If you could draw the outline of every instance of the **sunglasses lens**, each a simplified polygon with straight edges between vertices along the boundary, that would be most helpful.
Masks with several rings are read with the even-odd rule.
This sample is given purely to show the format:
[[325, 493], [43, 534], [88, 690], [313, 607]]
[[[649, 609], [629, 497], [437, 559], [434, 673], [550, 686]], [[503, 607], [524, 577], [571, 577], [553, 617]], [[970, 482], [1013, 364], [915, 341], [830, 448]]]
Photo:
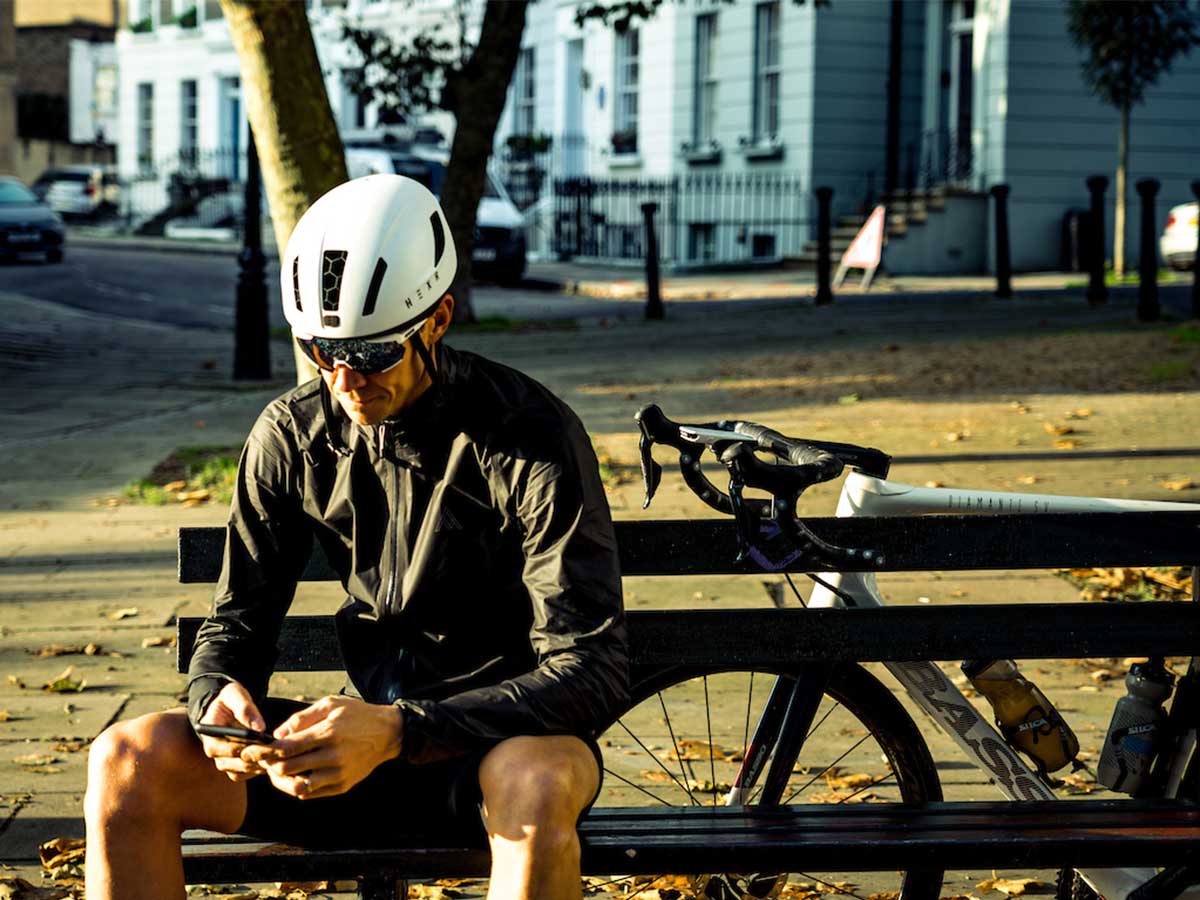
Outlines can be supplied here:
[[340, 340], [316, 338], [312, 339], [297, 339], [305, 353], [321, 369], [332, 371], [339, 362], [360, 374], [367, 375], [380, 373], [394, 367], [402, 361], [405, 355], [405, 345], [401, 342], [389, 342], [377, 343], [361, 340]]

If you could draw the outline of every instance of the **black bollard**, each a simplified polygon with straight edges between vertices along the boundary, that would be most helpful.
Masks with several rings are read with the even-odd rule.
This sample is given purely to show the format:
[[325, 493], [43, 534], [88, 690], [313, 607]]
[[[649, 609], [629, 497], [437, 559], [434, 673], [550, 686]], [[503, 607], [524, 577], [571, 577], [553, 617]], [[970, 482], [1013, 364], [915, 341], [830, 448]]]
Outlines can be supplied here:
[[833, 189], [829, 187], [817, 187], [816, 192], [818, 204], [817, 227], [818, 256], [817, 263], [817, 289], [815, 300], [816, 305], [824, 305], [832, 303], [833, 299], [831, 284], [831, 204]]
[[1105, 204], [1104, 195], [1109, 182], [1107, 176], [1095, 175], [1088, 178], [1086, 183], [1091, 196], [1091, 201], [1086, 239], [1088, 247], [1089, 282], [1086, 295], [1089, 305], [1095, 306], [1103, 304], [1107, 301], [1107, 287], [1105, 283]]
[[1158, 254], [1155, 220], [1155, 198], [1161, 183], [1155, 179], [1142, 179], [1137, 182], [1136, 188], [1141, 198], [1142, 209], [1139, 260], [1139, 285], [1137, 315], [1139, 320], [1144, 322], [1157, 321], [1160, 316], [1157, 286]]
[[654, 221], [654, 217], [658, 207], [658, 203], [651, 202], [641, 204], [641, 209], [645, 219], [646, 239], [646, 267], [647, 301], [644, 317], [649, 320], [660, 320], [664, 318], [664, 308], [661, 297], [657, 239]]
[[1006, 185], [994, 185], [989, 191], [995, 201], [996, 276], [997, 282], [995, 297], [1003, 299], [1011, 299], [1013, 295], [1011, 284], [1011, 258], [1008, 228], [1007, 199], [1011, 188]]
[[[1200, 223], [1197, 227], [1197, 247], [1193, 263], [1193, 281], [1191, 298], [1192, 302], [1192, 318], [1200, 321]], [[1200, 180], [1191, 181], [1191, 189], [1195, 197], [1200, 201]], [[1200, 202], [1197, 207], [1200, 208]]]
[[265, 279], [265, 258], [263, 254], [261, 236], [260, 169], [252, 130], [248, 129], [250, 135], [247, 148], [247, 173], [244, 198], [244, 246], [238, 257], [239, 271], [236, 293], [234, 367], [234, 379], [268, 380], [271, 376], [267, 298]]

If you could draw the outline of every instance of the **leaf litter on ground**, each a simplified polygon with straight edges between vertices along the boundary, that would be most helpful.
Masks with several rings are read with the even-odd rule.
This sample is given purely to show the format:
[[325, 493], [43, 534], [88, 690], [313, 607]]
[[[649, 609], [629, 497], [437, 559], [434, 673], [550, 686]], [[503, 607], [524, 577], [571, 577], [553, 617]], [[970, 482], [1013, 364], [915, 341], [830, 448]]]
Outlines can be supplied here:
[[1080, 588], [1080, 599], [1087, 601], [1190, 600], [1192, 589], [1192, 567], [1115, 567], [1111, 568], [1080, 568], [1055, 570], [1055, 574]]

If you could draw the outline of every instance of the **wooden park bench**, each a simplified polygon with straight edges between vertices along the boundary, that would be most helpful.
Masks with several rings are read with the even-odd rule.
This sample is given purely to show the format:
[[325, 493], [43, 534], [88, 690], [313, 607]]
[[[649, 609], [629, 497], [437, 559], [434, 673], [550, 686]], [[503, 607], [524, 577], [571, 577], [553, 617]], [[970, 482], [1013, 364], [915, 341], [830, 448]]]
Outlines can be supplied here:
[[[878, 871], [930, 868], [1039, 868], [1200, 863], [1200, 805], [1182, 801], [1080, 799], [1067, 802], [971, 802], [894, 805], [594, 809], [580, 825], [584, 874], [695, 873], [730, 871]], [[628, 614], [634, 684], [666, 669], [734, 662], [768, 665], [812, 661], [960, 660], [966, 658], [1055, 658], [1193, 655], [1200, 646], [1200, 603], [1143, 602], [1126, 604], [984, 604], [836, 610], [777, 609], [633, 611]], [[887, 561], [880, 571], [992, 570], [1133, 565], [1192, 565], [1200, 555], [1200, 513], [1099, 514], [808, 519], [812, 531], [836, 545], [877, 548]], [[488, 848], [465, 841], [314, 850], [194, 831], [185, 835], [184, 864], [188, 883], [355, 880], [364, 899], [403, 898], [405, 879], [487, 875]], [[730, 520], [618, 522], [617, 531], [622, 570], [625, 576], [764, 575], [752, 562], [734, 564], [735, 536]], [[342, 670], [331, 617], [289, 616], [281, 635], [277, 671]], [[219, 576], [224, 529], [184, 528], [179, 537], [179, 576], [184, 583], [211, 583]], [[178, 670], [186, 671], [200, 618], [180, 619]], [[317, 550], [304, 575], [305, 580], [334, 580], [334, 573]]]

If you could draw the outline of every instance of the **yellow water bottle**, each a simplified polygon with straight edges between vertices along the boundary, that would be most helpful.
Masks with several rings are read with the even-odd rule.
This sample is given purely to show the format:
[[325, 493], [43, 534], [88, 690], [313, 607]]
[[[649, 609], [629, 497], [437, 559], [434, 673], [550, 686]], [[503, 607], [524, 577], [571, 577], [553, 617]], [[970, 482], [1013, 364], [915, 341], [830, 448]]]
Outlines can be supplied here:
[[994, 711], [998, 727], [1008, 743], [1031, 758], [1043, 775], [1063, 768], [1074, 760], [1079, 750], [1078, 739], [1054, 707], [1037, 686], [1023, 677], [1013, 660], [969, 660], [962, 663], [961, 668], [973, 686], [988, 699]]

